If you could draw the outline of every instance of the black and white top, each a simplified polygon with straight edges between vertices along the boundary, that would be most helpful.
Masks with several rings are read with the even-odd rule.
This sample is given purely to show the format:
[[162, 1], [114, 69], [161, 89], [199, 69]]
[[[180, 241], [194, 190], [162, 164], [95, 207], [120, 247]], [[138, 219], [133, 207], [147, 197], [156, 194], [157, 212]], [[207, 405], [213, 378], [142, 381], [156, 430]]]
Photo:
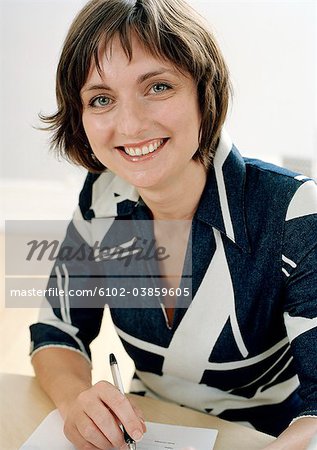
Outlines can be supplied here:
[[[209, 171], [207, 181], [192, 223], [191, 234], [191, 300], [188, 305], [179, 304], [171, 327], [167, 326], [165, 312], [157, 298], [149, 298], [141, 304], [118, 303], [119, 299], [93, 295], [103, 286], [109, 286], [108, 273], [117, 274], [119, 260], [104, 261], [95, 251], [92, 264], [79, 260], [57, 260], [48, 286], [64, 288], [65, 294], [48, 299], [53, 308], [43, 308], [38, 323], [31, 326], [32, 353], [48, 346], [66, 346], [90, 358], [89, 344], [99, 332], [105, 302], [109, 304], [114, 324], [126, 350], [135, 362], [136, 374], [130, 390], [165, 399], [233, 421], [246, 422], [267, 433], [278, 434], [297, 416], [317, 416], [317, 187], [313, 180], [261, 161], [242, 157], [223, 132], [213, 166]], [[128, 252], [141, 220], [152, 217], [134, 188], [107, 170], [101, 175], [88, 174], [73, 221], [68, 228], [64, 246], [85, 247], [89, 252], [97, 241], [112, 246], [123, 244], [122, 236], [114, 230], [117, 223], [126, 221], [124, 247]], [[66, 294], [73, 288], [82, 288], [98, 286], [89, 299], [84, 300]], [[133, 263], [124, 269], [138, 287], [142, 285]], [[154, 277], [145, 279], [155, 287], [159, 281]], [[184, 287], [189, 280], [186, 276], [182, 280]]]

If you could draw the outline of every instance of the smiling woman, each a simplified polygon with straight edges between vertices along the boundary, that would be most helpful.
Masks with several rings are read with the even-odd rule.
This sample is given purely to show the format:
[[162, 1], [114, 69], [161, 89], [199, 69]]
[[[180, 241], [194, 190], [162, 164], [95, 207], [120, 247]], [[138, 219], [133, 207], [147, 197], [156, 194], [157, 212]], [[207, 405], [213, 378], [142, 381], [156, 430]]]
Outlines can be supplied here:
[[[152, 69], [147, 67], [143, 73], [130, 73], [138, 78], [134, 80], [144, 89], [153, 81], [149, 93], [157, 94], [162, 91], [168, 91], [174, 87], [163, 75], [169, 75], [177, 85], [181, 74], [195, 85], [194, 96], [198, 95], [199, 106], [202, 114], [200, 126], [200, 144], [194, 159], [199, 159], [207, 166], [211, 162], [227, 112], [230, 88], [227, 67], [212, 35], [199, 15], [187, 5], [177, 1], [167, 2], [151, 0], [144, 3], [110, 0], [105, 2], [97, 1], [89, 2], [77, 17], [69, 31], [60, 60], [57, 73], [57, 91], [58, 113], [49, 117], [42, 117], [55, 132], [52, 142], [63, 155], [80, 164], [84, 164], [90, 171], [104, 171], [104, 166], [93, 160], [85, 147], [88, 143], [81, 123], [82, 104], [80, 93], [86, 83], [88, 90], [95, 90], [95, 97], [91, 105], [105, 107], [114, 104], [111, 95], [106, 95], [102, 92], [105, 88], [114, 89], [107, 84], [112, 79], [106, 80], [101, 75], [110, 56], [113, 65], [122, 62], [124, 66], [113, 68], [123, 76], [123, 68], [135, 57], [134, 52], [146, 54], [143, 70], [147, 59], [152, 63]], [[88, 83], [88, 78], [92, 76], [93, 66], [95, 70], [95, 78]], [[107, 63], [109, 76], [115, 77]], [[191, 109], [184, 104], [182, 108]], [[115, 53], [118, 48], [121, 55]], [[161, 86], [158, 92], [155, 87]], [[210, 114], [214, 118], [210, 122]]]
[[[212, 34], [199, 16], [182, 0], [91, 0], [73, 22], [65, 41], [57, 72], [57, 113], [43, 119], [54, 134], [52, 142], [58, 153], [89, 170], [78, 205], [51, 274], [47, 292], [63, 292], [55, 297], [47, 296], [39, 322], [31, 326], [33, 365], [42, 385], [60, 410], [65, 422], [65, 435], [80, 449], [100, 449], [121, 447], [124, 443], [120, 422], [136, 442], [145, 431], [142, 415], [112, 384], [102, 381], [92, 386], [90, 371], [90, 344], [99, 332], [104, 306], [108, 304], [117, 333], [137, 369], [130, 389], [135, 393], [159, 397], [234, 421], [238, 421], [279, 437], [268, 449], [304, 450], [317, 427], [317, 311], [317, 187], [308, 177], [263, 162], [242, 157], [223, 128], [228, 106], [230, 84], [226, 65]], [[76, 255], [81, 250], [82, 259], [63, 260], [64, 250]], [[88, 300], [69, 293], [94, 292]]]
[[201, 116], [196, 86], [190, 74], [184, 75], [169, 62], [152, 56], [134, 35], [131, 39], [132, 56], [131, 61], [123, 50], [119, 37], [114, 38], [110, 49], [99, 58], [99, 69], [93, 64], [81, 92], [83, 107], [82, 121], [85, 132], [93, 153], [104, 166], [138, 188], [140, 193], [145, 189], [161, 189], [177, 181], [182, 187], [189, 179], [193, 179], [202, 172], [202, 165], [193, 158], [199, 147], [199, 133]]

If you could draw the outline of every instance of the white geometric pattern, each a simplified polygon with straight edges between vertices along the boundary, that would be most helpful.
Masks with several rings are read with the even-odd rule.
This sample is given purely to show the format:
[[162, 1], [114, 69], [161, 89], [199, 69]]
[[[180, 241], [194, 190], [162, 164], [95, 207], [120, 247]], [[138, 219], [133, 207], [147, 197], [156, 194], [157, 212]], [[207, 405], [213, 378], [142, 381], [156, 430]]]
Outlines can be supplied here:
[[317, 213], [317, 188], [316, 184], [312, 179], [303, 183], [297, 190], [289, 205], [286, 218], [286, 221], [308, 215]]

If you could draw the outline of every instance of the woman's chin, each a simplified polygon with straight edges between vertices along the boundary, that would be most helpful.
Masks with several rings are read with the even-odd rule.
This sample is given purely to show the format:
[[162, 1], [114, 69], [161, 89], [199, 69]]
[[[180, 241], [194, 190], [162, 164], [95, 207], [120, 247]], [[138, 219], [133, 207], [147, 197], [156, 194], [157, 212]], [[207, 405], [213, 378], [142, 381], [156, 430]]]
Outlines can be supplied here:
[[142, 180], [144, 179], [137, 180], [133, 179], [135, 180], [130, 180], [129, 183], [133, 185], [136, 189], [150, 189], [148, 190], [154, 189], [159, 187], [159, 183], [155, 182], [155, 180]]
[[130, 175], [123, 178], [128, 182], [128, 183], [132, 185], [137, 189], [153, 189], [157, 188], [162, 187], [162, 186], [164, 182], [164, 178], [163, 174], [161, 175], [155, 171], [148, 171], [146, 172], [129, 174]]

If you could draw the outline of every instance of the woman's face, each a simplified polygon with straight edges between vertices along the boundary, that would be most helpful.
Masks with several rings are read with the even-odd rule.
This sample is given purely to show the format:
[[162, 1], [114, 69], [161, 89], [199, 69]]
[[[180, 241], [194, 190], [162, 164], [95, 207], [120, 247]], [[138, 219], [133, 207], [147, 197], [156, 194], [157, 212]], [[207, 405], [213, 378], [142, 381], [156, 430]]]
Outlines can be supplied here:
[[186, 76], [177, 71], [170, 62], [156, 58], [147, 52], [135, 37], [132, 41], [133, 58], [130, 63], [121, 46], [117, 37], [113, 43], [111, 54], [108, 50], [102, 54], [100, 59], [101, 73], [92, 65], [86, 82], [81, 91], [83, 110], [82, 118], [85, 131], [94, 154], [107, 168], [138, 188], [162, 188], [190, 172], [191, 168], [199, 163], [192, 158], [198, 147], [198, 140], [201, 117], [198, 102], [197, 87], [190, 75]]

